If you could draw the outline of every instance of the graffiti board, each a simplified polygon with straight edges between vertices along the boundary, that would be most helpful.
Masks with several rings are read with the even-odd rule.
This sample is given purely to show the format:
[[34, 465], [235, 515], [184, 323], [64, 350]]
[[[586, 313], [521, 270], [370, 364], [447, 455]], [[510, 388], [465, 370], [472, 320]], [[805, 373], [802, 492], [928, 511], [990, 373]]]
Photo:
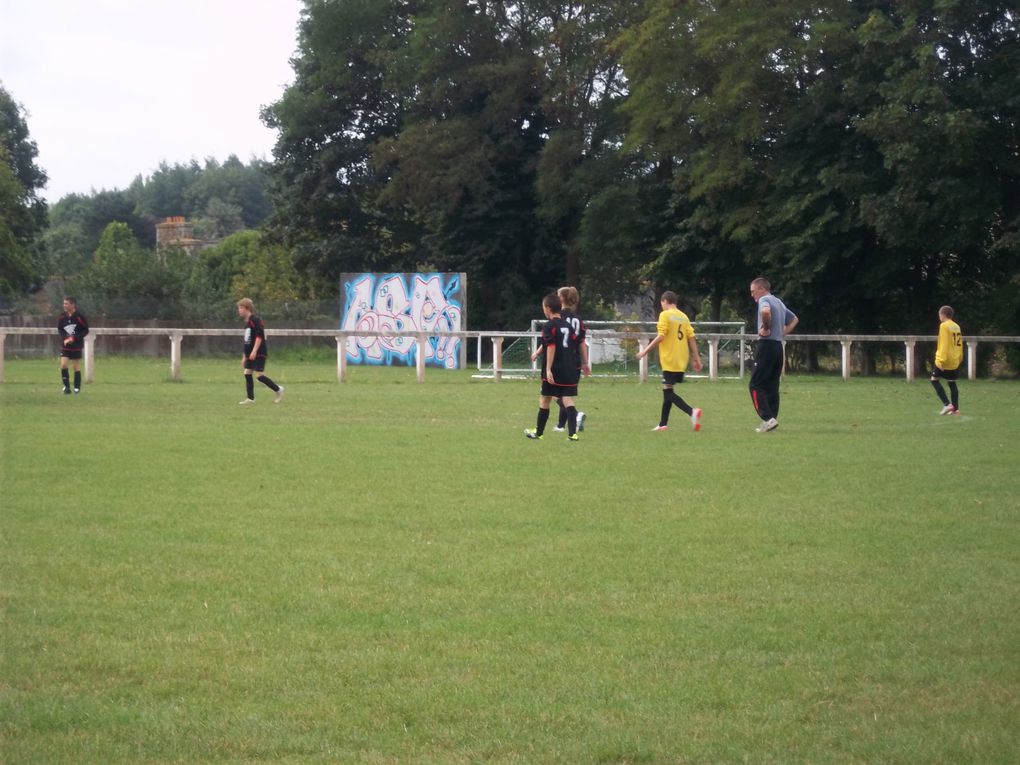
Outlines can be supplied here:
[[[420, 332], [462, 331], [466, 298], [466, 282], [464, 273], [348, 273], [341, 276], [342, 313], [340, 319], [340, 329], [345, 331]], [[351, 364], [405, 366], [414, 366], [417, 359], [417, 347], [414, 336], [395, 334], [382, 337], [354, 336], [348, 338], [346, 348], [347, 361]], [[456, 370], [461, 364], [461, 339], [430, 335], [426, 344], [425, 365]]]

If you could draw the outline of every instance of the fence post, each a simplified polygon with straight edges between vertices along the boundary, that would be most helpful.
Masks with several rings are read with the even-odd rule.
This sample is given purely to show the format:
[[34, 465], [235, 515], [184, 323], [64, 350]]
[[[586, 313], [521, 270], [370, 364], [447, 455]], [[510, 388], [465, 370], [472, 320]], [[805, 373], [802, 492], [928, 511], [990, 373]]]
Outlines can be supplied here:
[[915, 341], [911, 340], [905, 342], [905, 356], [906, 378], [908, 382], [913, 381], [915, 375], [914, 372], [914, 361]]
[[426, 345], [427, 339], [426, 335], [422, 333], [416, 334], [416, 374], [418, 383], [424, 383], [425, 379], [425, 365]]
[[335, 337], [337, 348], [337, 379], [339, 383], [345, 383], [347, 376], [347, 366], [346, 351], [345, 347], [346, 343], [346, 336], [339, 335]]
[[713, 339], [709, 341], [709, 378], [714, 381], [718, 379], [718, 357], [719, 339]]
[[85, 382], [90, 383], [94, 382], [94, 347], [95, 341], [94, 336], [90, 334], [84, 338], [84, 376]]
[[978, 341], [974, 340], [968, 340], [967, 343], [968, 350], [967, 359], [968, 379], [972, 380], [976, 379], [977, 363], [977, 349]]
[[500, 337], [492, 337], [493, 353], [493, 377], [494, 381], [500, 381], [502, 376], [502, 349], [504, 338]]
[[174, 333], [170, 336], [171, 346], [171, 378], [176, 381], [180, 381], [181, 369], [181, 357], [182, 333]]
[[[639, 383], [646, 383], [648, 379], [648, 362], [647, 355], [642, 355], [638, 362], [639, 368]], [[639, 353], [643, 352], [648, 343], [639, 337], [638, 342], [638, 351]]]
[[4, 367], [5, 351], [5, 345], [7, 333], [0, 332], [0, 383], [5, 382], [5, 371]]
[[842, 372], [842, 376], [845, 381], [850, 378], [851, 364], [850, 352], [852, 341], [848, 340], [841, 340], [842, 350], [841, 354]]
[[742, 334], [740, 341], [739, 354], [739, 378], [742, 380], [745, 374], [745, 364], [746, 342]]

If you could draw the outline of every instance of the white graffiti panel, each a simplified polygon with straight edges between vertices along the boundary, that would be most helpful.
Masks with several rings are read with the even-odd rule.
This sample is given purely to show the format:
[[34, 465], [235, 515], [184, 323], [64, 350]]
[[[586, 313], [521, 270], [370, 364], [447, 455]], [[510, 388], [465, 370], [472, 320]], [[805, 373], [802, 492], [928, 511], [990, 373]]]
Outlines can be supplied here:
[[[391, 332], [395, 334], [380, 337], [354, 336], [347, 339], [346, 352], [349, 363], [383, 365], [415, 365], [417, 349], [414, 337], [396, 334], [402, 332], [435, 332], [460, 331], [462, 327], [464, 286], [461, 274], [364, 274], [344, 274], [342, 284], [345, 301], [339, 329], [353, 332], [362, 331]], [[426, 347], [425, 364], [450, 369], [458, 368], [461, 339], [430, 335]]]

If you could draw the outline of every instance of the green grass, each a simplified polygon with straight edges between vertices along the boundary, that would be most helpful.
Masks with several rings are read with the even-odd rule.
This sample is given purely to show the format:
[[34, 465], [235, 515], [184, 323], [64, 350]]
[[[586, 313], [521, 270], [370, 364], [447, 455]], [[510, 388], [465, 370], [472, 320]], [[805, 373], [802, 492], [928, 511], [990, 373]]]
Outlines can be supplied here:
[[166, 362], [99, 358], [95, 382], [78, 397], [61, 397], [56, 362], [8, 360], [0, 407], [0, 762], [9, 763], [923, 763], [1015, 763], [1020, 746], [1020, 448], [1020, 382], [962, 381], [962, 418], [937, 417], [939, 404], [926, 381], [787, 378], [780, 431], [761, 436], [743, 383], [691, 381], [678, 391], [705, 411], [703, 432], [694, 434], [678, 412], [668, 433], [652, 433], [661, 400], [656, 382], [586, 380], [579, 401], [590, 422], [578, 445], [555, 433], [531, 443], [520, 432], [534, 423], [538, 383], [474, 381], [466, 374], [431, 371], [419, 386], [412, 369], [352, 370], [343, 386], [328, 363], [277, 360], [267, 371], [288, 389], [279, 407], [260, 385], [255, 408], [237, 407], [244, 388], [236, 360], [185, 361], [183, 383], [169, 382]]

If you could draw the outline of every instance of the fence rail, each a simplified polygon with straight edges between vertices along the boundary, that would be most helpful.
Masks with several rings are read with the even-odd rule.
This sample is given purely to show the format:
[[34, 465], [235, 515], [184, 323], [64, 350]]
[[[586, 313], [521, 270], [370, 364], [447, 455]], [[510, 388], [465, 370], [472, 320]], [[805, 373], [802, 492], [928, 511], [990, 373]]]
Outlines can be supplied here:
[[[499, 381], [503, 375], [502, 350], [504, 339], [521, 337], [532, 338], [539, 336], [534, 332], [488, 331], [425, 332], [348, 331], [328, 329], [266, 329], [267, 337], [326, 337], [335, 339], [337, 350], [337, 381], [346, 382], [348, 361], [345, 349], [348, 338], [413, 336], [417, 345], [416, 366], [418, 382], [424, 382], [426, 347], [430, 337], [457, 338], [466, 341], [477, 340], [479, 360], [485, 339], [492, 343], [493, 379]], [[165, 336], [170, 341], [170, 374], [177, 381], [181, 375], [183, 338], [197, 336], [240, 336], [238, 329], [178, 328], [103, 328], [93, 328], [85, 340], [83, 356], [85, 382], [94, 382], [96, 341], [103, 336]], [[934, 343], [938, 337], [923, 335], [851, 335], [793, 334], [784, 342], [840, 342], [842, 374], [844, 381], [851, 376], [851, 349], [854, 343], [899, 342], [904, 343], [906, 380], [914, 379], [916, 343]], [[713, 380], [718, 379], [720, 341], [740, 340], [741, 377], [747, 344], [757, 340], [757, 336], [748, 334], [702, 333], [697, 337], [708, 344], [708, 377]], [[969, 336], [965, 338], [967, 350], [965, 363], [969, 380], [977, 377], [977, 350], [979, 343], [1020, 344], [1020, 336]], [[8, 335], [54, 335], [52, 327], [0, 327], [0, 383], [5, 381], [5, 343]], [[607, 339], [637, 341], [640, 350], [655, 336], [652, 332], [614, 332], [592, 331], [592, 335]], [[643, 382], [648, 380], [648, 357], [639, 361], [639, 379]], [[465, 347], [461, 345], [461, 367], [465, 366]]]

